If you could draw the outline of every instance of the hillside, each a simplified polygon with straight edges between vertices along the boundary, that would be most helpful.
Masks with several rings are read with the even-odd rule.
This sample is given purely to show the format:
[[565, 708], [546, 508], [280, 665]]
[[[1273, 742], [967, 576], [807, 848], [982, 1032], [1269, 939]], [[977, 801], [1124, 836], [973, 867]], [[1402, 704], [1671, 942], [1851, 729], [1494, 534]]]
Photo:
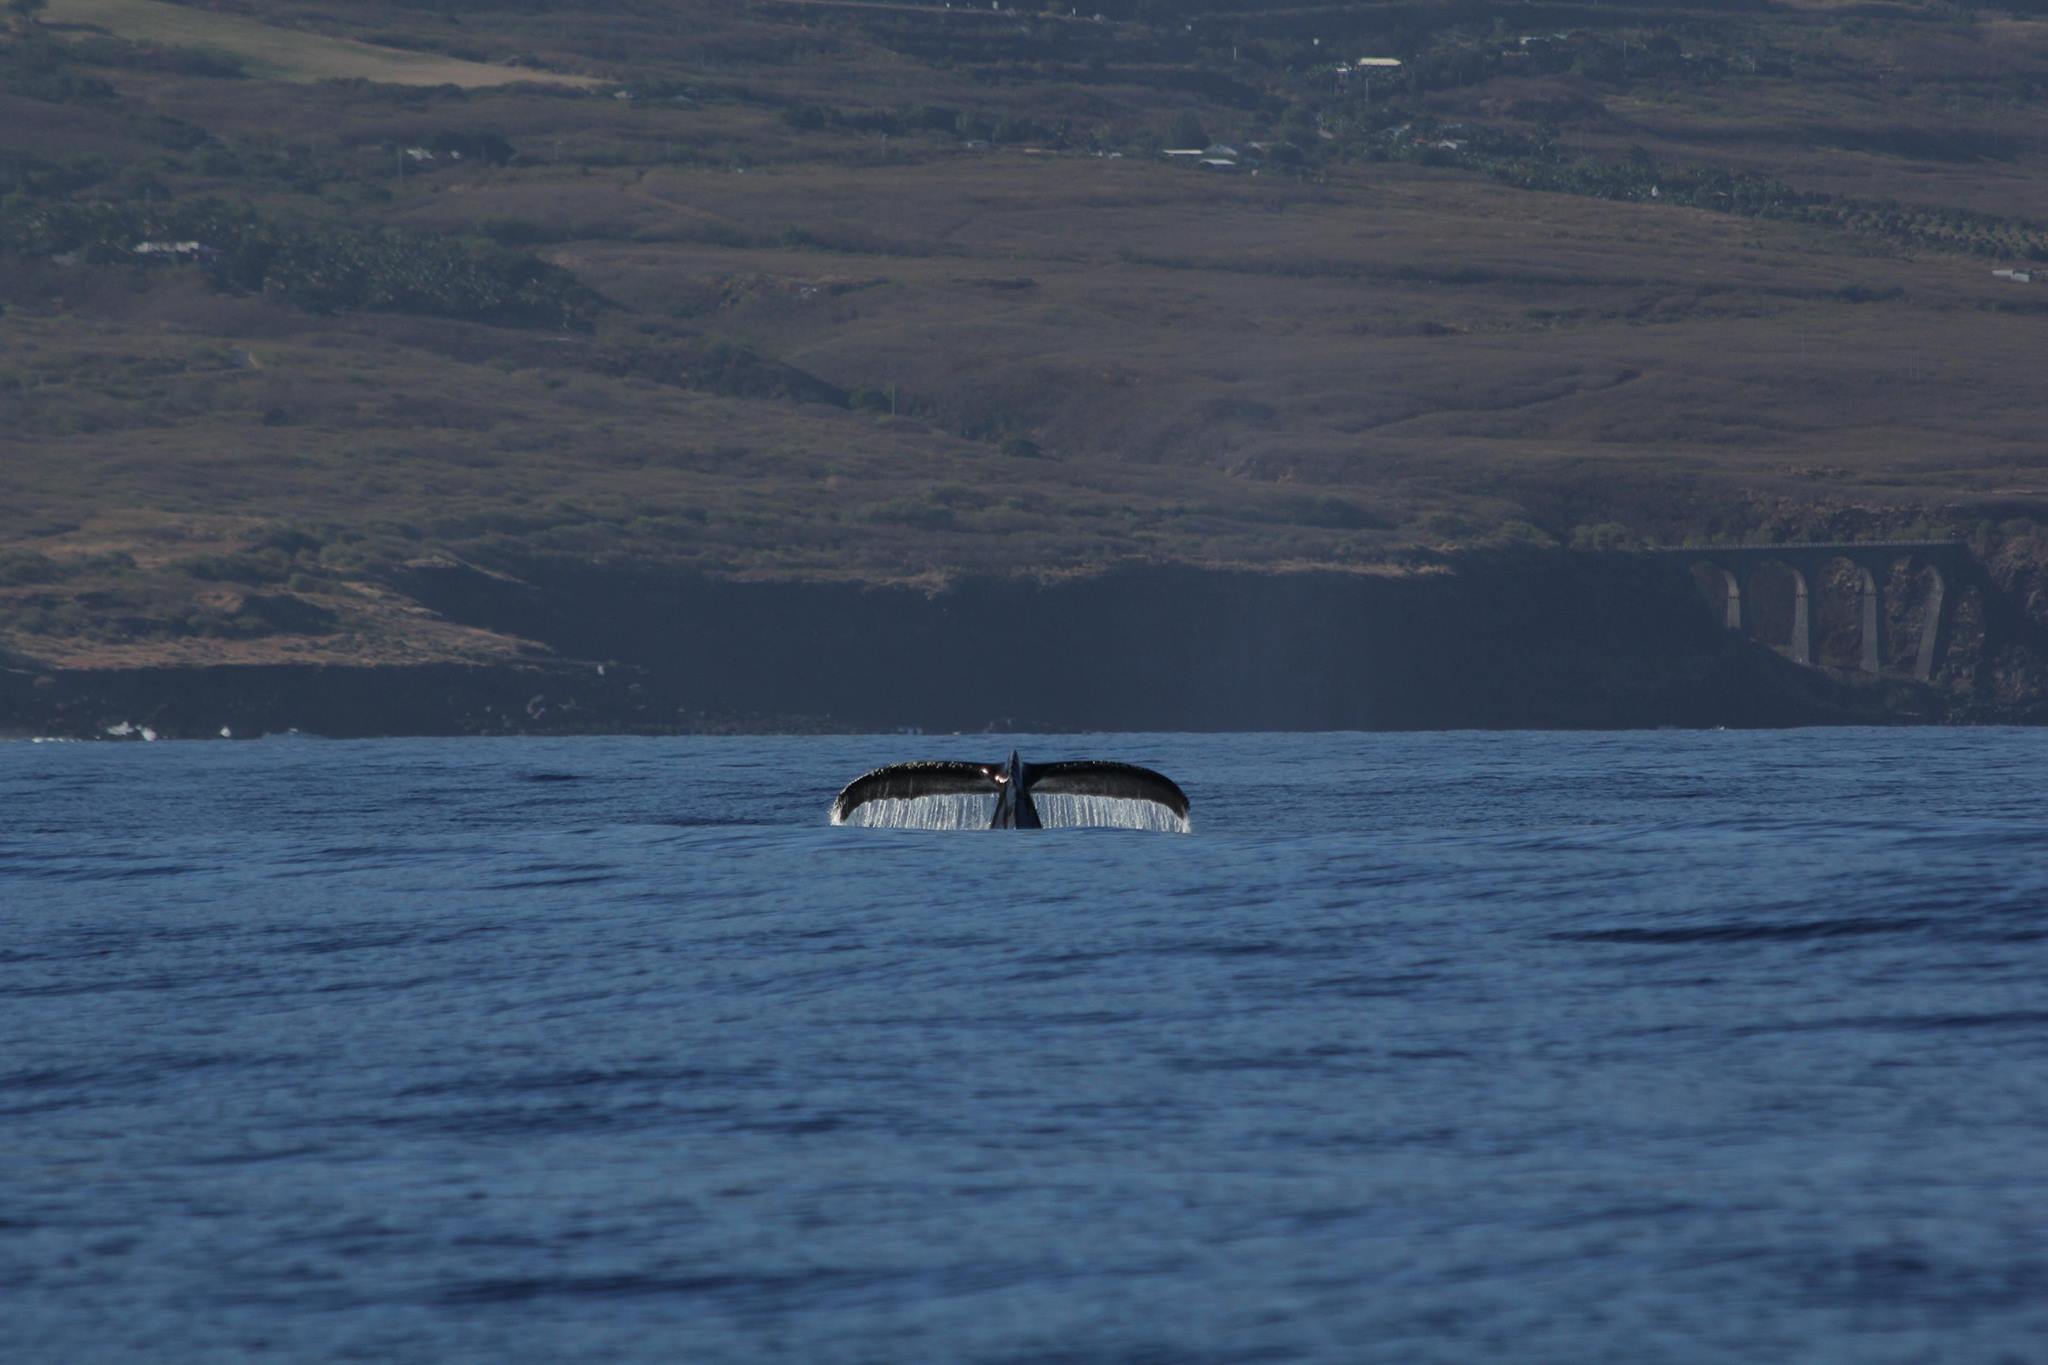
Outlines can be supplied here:
[[58, 0], [15, 6], [0, 69], [0, 649], [43, 667], [501, 663], [547, 657], [555, 644], [429, 607], [414, 591], [423, 565], [527, 579], [576, 565], [714, 579], [937, 585], [964, 577], [1058, 580], [1141, 564], [1411, 577], [1455, 571], [1460, 551], [1790, 538], [1967, 535], [2038, 620], [2048, 488], [2037, 359], [2048, 291], [2048, 225], [2048, 5], [1887, 4], [1105, 3], [1081, 13], [845, 0], [331, 3], [322, 0]]

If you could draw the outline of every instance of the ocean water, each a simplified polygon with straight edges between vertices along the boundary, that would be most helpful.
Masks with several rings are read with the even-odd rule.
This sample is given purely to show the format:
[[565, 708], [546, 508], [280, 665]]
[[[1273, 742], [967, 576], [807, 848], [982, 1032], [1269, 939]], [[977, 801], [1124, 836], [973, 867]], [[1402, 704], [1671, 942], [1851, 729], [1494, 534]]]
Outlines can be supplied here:
[[829, 827], [830, 796], [864, 768], [905, 757], [1003, 758], [1003, 736], [0, 745], [0, 1360], [820, 1361], [2040, 1361], [2048, 1358], [2048, 733], [1988, 729], [1715, 733], [1025, 737], [1025, 758], [1118, 757], [1172, 774], [1193, 798], [1193, 831], [924, 832]]

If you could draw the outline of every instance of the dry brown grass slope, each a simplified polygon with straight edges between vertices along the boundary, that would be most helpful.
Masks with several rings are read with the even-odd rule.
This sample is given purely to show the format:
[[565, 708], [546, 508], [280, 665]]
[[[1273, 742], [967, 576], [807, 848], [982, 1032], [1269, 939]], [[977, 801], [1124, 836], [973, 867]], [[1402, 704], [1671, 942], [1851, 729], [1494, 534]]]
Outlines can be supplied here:
[[[1278, 13], [1198, 6], [1223, 36], [1206, 47], [1170, 25], [950, 17], [913, 7], [610, 3], [570, 15], [534, 6], [265, 3], [206, 9], [129, 0], [57, 0], [47, 17], [151, 39], [109, 49], [70, 29], [80, 82], [0, 81], [0, 153], [45, 175], [17, 203], [246, 201], [277, 222], [503, 244], [562, 266], [598, 295], [581, 332], [508, 327], [360, 305], [327, 312], [209, 282], [203, 265], [145, 266], [74, 253], [12, 255], [0, 278], [0, 629], [8, 648], [56, 660], [458, 657], [519, 646], [452, 636], [375, 588], [391, 564], [437, 554], [505, 568], [540, 555], [603, 558], [722, 573], [927, 580], [962, 572], [1067, 573], [1127, 560], [1413, 569], [1431, 549], [1506, 539], [1861, 534], [2006, 522], [2048, 510], [2038, 355], [2048, 289], [1991, 275], [2022, 260], [2026, 229], [1955, 216], [1950, 237], [1901, 237], [1881, 205], [2048, 220], [2048, 28], [1997, 8], [1788, 6], [1728, 20], [1707, 8], [1611, 7], [1602, 14], [1640, 52], [1670, 9], [1691, 61], [1639, 78], [1581, 58], [1539, 74], [1504, 58], [1488, 24], [1404, 27], [1398, 40], [1495, 61], [1468, 80], [1362, 103], [1313, 66]], [[1404, 125], [1447, 140], [1548, 138], [1558, 165], [1730, 166], [1875, 207], [1852, 227], [1512, 187], [1477, 163], [1397, 152]], [[1152, 149], [1191, 114], [1216, 138], [1301, 147], [1222, 176], [1164, 163]], [[484, 81], [552, 73], [611, 81], [632, 97]], [[239, 79], [177, 57], [181, 46], [240, 53]], [[1378, 6], [1317, 11], [1372, 35]], [[295, 627], [265, 595], [318, 605]]]
[[225, 13], [157, 0], [50, 0], [46, 12], [49, 21], [84, 32], [103, 32], [123, 39], [215, 51], [239, 59], [253, 76], [284, 81], [362, 80], [404, 86], [490, 87], [526, 81], [547, 85], [591, 87], [602, 83], [594, 77], [509, 67], [407, 50], [275, 25], [260, 17]]

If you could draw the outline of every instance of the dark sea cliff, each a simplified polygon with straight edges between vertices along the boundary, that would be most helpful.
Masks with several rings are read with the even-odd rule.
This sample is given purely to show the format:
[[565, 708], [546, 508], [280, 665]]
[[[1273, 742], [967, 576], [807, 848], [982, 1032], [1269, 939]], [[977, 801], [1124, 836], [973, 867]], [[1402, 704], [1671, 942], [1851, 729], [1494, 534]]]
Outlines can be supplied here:
[[1679, 562], [1645, 556], [1542, 554], [1470, 559], [1455, 571], [1406, 575], [1139, 568], [1065, 580], [959, 579], [940, 589], [836, 583], [738, 581], [612, 566], [548, 563], [509, 576], [445, 564], [409, 569], [399, 585], [439, 615], [541, 645], [532, 659], [500, 665], [249, 665], [92, 672], [19, 666], [0, 671], [0, 733], [87, 737], [124, 726], [168, 737], [249, 736], [295, 730], [332, 735], [1131, 729], [1252, 730], [1773, 726], [2039, 720], [2041, 702], [1939, 679], [1937, 685], [1802, 667], [1715, 624]]

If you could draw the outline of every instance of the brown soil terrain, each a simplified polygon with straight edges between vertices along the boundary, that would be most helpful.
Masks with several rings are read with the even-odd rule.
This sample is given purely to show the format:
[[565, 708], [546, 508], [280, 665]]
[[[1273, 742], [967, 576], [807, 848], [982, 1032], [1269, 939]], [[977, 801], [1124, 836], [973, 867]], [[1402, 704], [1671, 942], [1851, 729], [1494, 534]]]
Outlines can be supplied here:
[[[940, 586], [962, 578], [1058, 582], [1136, 566], [1455, 577], [1465, 553], [1775, 539], [1969, 537], [2019, 611], [2048, 622], [2040, 569], [2048, 496], [2036, 340], [2048, 309], [2048, 263], [2048, 23], [2032, 6], [1347, 4], [1291, 10], [1200, 3], [1111, 5], [1099, 18], [913, 4], [600, 1], [574, 10], [510, 3], [56, 0], [0, 41], [0, 649], [40, 669], [273, 664], [523, 666], [569, 646], [421, 602], [417, 565], [452, 564], [531, 582], [560, 565], [717, 580]], [[2030, 696], [2032, 664], [1978, 660], [1971, 695]], [[1338, 70], [1368, 52], [1400, 56], [1400, 69]], [[1197, 137], [1217, 168], [1162, 154]]]
[[140, 42], [231, 52], [251, 74], [271, 79], [307, 82], [350, 78], [399, 85], [473, 88], [509, 84], [524, 80], [572, 86], [599, 85], [595, 77], [540, 73], [328, 36], [265, 22], [262, 17], [231, 14], [158, 0], [55, 0], [45, 8], [49, 20], [70, 32], [102, 30]]

